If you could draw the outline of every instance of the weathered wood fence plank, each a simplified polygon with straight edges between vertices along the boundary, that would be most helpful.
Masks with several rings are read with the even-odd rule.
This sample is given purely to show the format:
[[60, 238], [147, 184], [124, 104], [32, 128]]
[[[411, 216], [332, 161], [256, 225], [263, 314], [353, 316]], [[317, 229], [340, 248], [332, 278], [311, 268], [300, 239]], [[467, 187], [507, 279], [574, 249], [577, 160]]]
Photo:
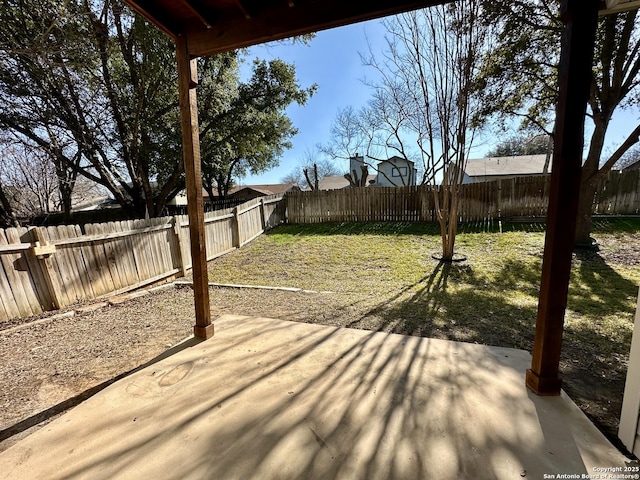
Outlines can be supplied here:
[[[350, 222], [355, 221], [383, 221], [432, 222], [436, 220], [435, 211], [434, 193], [428, 186], [406, 187], [365, 187], [326, 191], [294, 192], [285, 195], [288, 223]], [[459, 217], [460, 222], [486, 222], [495, 220], [525, 217], [546, 217], [550, 175], [540, 175], [464, 185], [460, 188]], [[640, 214], [640, 171], [619, 172], [613, 170], [604, 179], [594, 199], [594, 213], [617, 214]]]
[[[121, 293], [171, 277], [184, 275], [191, 266], [188, 221], [188, 216], [180, 216], [85, 225], [85, 232], [77, 225], [0, 230], [0, 321], [37, 314], [45, 310], [57, 309], [91, 299]], [[210, 259], [223, 255], [251, 241], [266, 230], [285, 221], [285, 207], [282, 195], [251, 200], [234, 208], [209, 213], [205, 215], [207, 251]], [[237, 223], [235, 223], [234, 209], [237, 213]]]

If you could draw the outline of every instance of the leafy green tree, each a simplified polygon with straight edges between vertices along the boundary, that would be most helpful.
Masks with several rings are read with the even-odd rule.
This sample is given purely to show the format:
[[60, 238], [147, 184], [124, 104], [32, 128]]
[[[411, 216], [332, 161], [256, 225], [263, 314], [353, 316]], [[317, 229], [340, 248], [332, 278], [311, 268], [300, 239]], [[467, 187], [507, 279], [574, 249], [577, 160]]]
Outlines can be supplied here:
[[[0, 90], [6, 100], [0, 108], [0, 126], [11, 131], [25, 142], [48, 153], [58, 172], [66, 210], [70, 207], [71, 192], [78, 174], [106, 187], [120, 204], [135, 215], [157, 215], [173, 191], [178, 192], [181, 175], [180, 152], [175, 84], [176, 75], [171, 41], [132, 14], [118, 1], [95, 2], [67, 1], [22, 2], [3, 0], [1, 11], [3, 27], [1, 31]], [[167, 181], [157, 189], [154, 184], [163, 161], [173, 165]]]
[[528, 135], [521, 135], [511, 137], [499, 143], [485, 154], [488, 157], [518, 156], [527, 155], [547, 154], [552, 146], [550, 143], [550, 137], [543, 135], [530, 136]]
[[[0, 0], [0, 93], [5, 101], [0, 106], [0, 128], [10, 131], [24, 142], [47, 152], [59, 172], [61, 188], [73, 188], [76, 176], [81, 175], [105, 187], [132, 216], [159, 216], [168, 201], [184, 187], [184, 181], [174, 45], [170, 39], [129, 10], [120, 0], [69, 0], [63, 3], [53, 0]], [[293, 101], [303, 103], [311, 92], [297, 87], [294, 68], [280, 61], [255, 64], [252, 80], [245, 85], [238, 81], [238, 58], [243, 52], [232, 52], [201, 60], [201, 86], [199, 92], [205, 184], [228, 185], [233, 175], [248, 171], [257, 172], [275, 165], [281, 150], [289, 146], [287, 139], [296, 132], [283, 110]]]
[[[524, 127], [534, 127], [547, 134], [552, 134], [553, 115], [557, 96], [557, 80], [562, 24], [559, 18], [559, 0], [540, 0], [509, 2], [496, 2], [484, 0], [485, 21], [499, 29], [499, 38], [493, 50], [485, 59], [483, 76], [476, 86], [485, 93], [484, 107], [480, 115], [493, 115], [500, 119], [520, 118]], [[599, 183], [613, 166], [640, 137], [640, 123], [611, 155], [604, 155], [605, 137], [615, 111], [631, 108], [638, 105], [640, 76], [640, 25], [636, 22], [637, 10], [605, 16], [599, 20], [588, 116], [592, 124], [592, 133], [588, 140], [589, 148], [582, 168], [580, 197], [575, 244], [590, 245], [592, 203]]]
[[10, 195], [7, 188], [3, 182], [0, 178], [0, 227], [5, 228], [11, 227], [15, 227], [19, 226], [17, 219], [12, 207], [10, 199]]
[[77, 166], [80, 156], [74, 142], [63, 123], [67, 121], [80, 125], [83, 118], [78, 116], [78, 108], [91, 97], [91, 92], [84, 90], [78, 85], [72, 72], [74, 66], [90, 69], [97, 67], [91, 56], [84, 53], [88, 50], [87, 31], [78, 20], [84, 11], [79, 3], [69, 2], [63, 6], [54, 1], [28, 2], [1, 0], [0, 9], [0, 94], [4, 100], [0, 104], [0, 129], [12, 131], [14, 136], [21, 138], [25, 144], [38, 148], [51, 159], [55, 168], [64, 210], [67, 214], [71, 207], [71, 196], [77, 176]]
[[[277, 166], [283, 151], [291, 146], [290, 139], [298, 132], [284, 111], [292, 102], [303, 106], [315, 90], [315, 85], [305, 89], [298, 85], [294, 66], [277, 59], [272, 61], [254, 60], [252, 77], [246, 83], [238, 82], [237, 57], [214, 69], [204, 69], [214, 73], [216, 77], [226, 76], [227, 84], [214, 81], [203, 82], [199, 92], [202, 113], [201, 128], [203, 186], [212, 198], [216, 189], [219, 197], [225, 197], [231, 187], [234, 176], [243, 176], [248, 173], [257, 174]], [[217, 93], [221, 86], [228, 88], [225, 93]]]

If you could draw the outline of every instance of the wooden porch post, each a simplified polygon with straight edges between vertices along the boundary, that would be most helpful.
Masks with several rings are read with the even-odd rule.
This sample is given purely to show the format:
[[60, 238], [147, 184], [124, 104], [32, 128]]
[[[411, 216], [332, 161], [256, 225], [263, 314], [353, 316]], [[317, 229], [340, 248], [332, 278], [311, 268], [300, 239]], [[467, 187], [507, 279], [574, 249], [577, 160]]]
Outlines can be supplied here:
[[573, 248], [581, 174], [582, 156], [584, 144], [584, 124], [592, 77], [592, 66], [598, 14], [598, 0], [562, 0], [561, 16], [565, 25], [563, 33], [559, 77], [559, 96], [556, 112], [554, 147], [544, 255], [532, 364], [526, 375], [526, 385], [538, 395], [560, 395], [559, 364]]
[[191, 252], [196, 323], [194, 327], [194, 335], [205, 340], [214, 335], [214, 327], [211, 323], [206, 254], [204, 215], [202, 189], [201, 167], [196, 89], [197, 83], [197, 67], [196, 60], [191, 58], [185, 36], [177, 36], [176, 44], [179, 92], [184, 164], [185, 168]]

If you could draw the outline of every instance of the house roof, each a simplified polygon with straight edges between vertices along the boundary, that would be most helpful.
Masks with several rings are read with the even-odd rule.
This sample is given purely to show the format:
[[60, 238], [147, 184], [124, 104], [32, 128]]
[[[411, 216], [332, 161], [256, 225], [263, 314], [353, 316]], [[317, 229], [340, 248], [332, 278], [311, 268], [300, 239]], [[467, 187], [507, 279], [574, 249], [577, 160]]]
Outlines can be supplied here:
[[[319, 180], [318, 187], [319, 185], [319, 190], [333, 190], [346, 188], [350, 186], [350, 182], [343, 176], [326, 176]], [[367, 184], [369, 184], [373, 181], [376, 182], [376, 175], [368, 175], [367, 180]]]
[[632, 10], [640, 7], [640, 0], [604, 0], [604, 8], [601, 8], [601, 14], [610, 14]]
[[266, 195], [271, 195], [284, 193], [296, 187], [293, 183], [288, 183], [286, 184], [276, 184], [254, 185], [242, 185], [234, 187], [227, 194], [232, 195], [246, 189], [252, 190]]
[[623, 171], [632, 170], [640, 170], [640, 160], [638, 160], [622, 168]]
[[398, 156], [394, 156], [386, 160], [382, 161], [379, 162], [379, 165], [385, 163], [389, 163], [393, 165], [397, 164], [398, 163], [407, 163], [413, 165], [414, 165], [414, 162], [410, 160]]
[[[507, 157], [492, 157], [468, 160], [465, 172], [469, 177], [486, 176], [513, 175], [525, 175], [542, 174], [547, 157], [545, 153], [540, 155], [509, 156]], [[549, 164], [549, 172], [551, 169], [551, 164]]]

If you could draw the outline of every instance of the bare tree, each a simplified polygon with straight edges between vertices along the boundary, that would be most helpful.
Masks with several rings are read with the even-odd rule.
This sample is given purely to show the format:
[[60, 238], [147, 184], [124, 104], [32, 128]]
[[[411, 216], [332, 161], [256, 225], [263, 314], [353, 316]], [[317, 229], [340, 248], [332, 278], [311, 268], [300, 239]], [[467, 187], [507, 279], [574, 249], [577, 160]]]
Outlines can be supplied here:
[[4, 142], [0, 154], [3, 160], [0, 169], [0, 176], [6, 188], [11, 188], [13, 193], [10, 202], [16, 215], [23, 217], [31, 217], [60, 210], [61, 202], [60, 193], [54, 165], [43, 151], [36, 148], [32, 148], [19, 142]]
[[372, 98], [366, 107], [357, 113], [350, 109], [343, 110], [339, 115], [334, 128], [338, 139], [332, 142], [333, 150], [365, 149], [367, 157], [374, 159], [382, 153], [395, 155], [404, 159], [419, 158], [424, 168], [422, 182], [431, 187], [442, 237], [442, 261], [453, 260], [458, 216], [458, 200], [469, 150], [472, 144], [475, 130], [471, 120], [477, 105], [472, 87], [478, 74], [481, 55], [486, 48], [490, 30], [479, 22], [481, 8], [477, 0], [459, 0], [454, 3], [399, 15], [383, 22], [387, 31], [385, 51], [377, 56], [371, 53], [363, 62], [377, 70], [380, 80], [371, 86], [373, 90]]
[[640, 162], [640, 145], [636, 145], [627, 151], [617, 162], [614, 167], [619, 170], [624, 169]]
[[[331, 128], [330, 140], [327, 144], [319, 146], [320, 151], [334, 159], [351, 160], [354, 156], [359, 158], [362, 164], [358, 169], [349, 170], [344, 176], [349, 182], [352, 187], [366, 186], [369, 170], [376, 171], [392, 184], [397, 183], [388, 177], [386, 173], [378, 170], [378, 162], [389, 161], [394, 167], [398, 166], [391, 159], [395, 157], [413, 161], [416, 156], [406, 150], [405, 145], [406, 138], [402, 138], [403, 134], [407, 133], [397, 116], [393, 105], [389, 105], [383, 88], [378, 85], [370, 85], [373, 91], [372, 97], [368, 103], [359, 110], [355, 110], [351, 105], [339, 110]], [[408, 185], [409, 177], [402, 176], [397, 179], [404, 185]], [[359, 156], [357, 152], [365, 152], [365, 156]]]
[[[479, 2], [474, 0], [462, 0], [449, 6], [443, 6], [400, 17], [399, 24], [402, 34], [396, 37], [407, 53], [396, 64], [406, 86], [419, 85], [418, 95], [408, 90], [399, 100], [404, 101], [409, 97], [413, 109], [406, 112], [413, 130], [418, 134], [418, 143], [425, 167], [425, 179], [432, 188], [436, 213], [440, 226], [442, 241], [442, 259], [448, 261], [453, 260], [458, 218], [459, 193], [463, 180], [469, 150], [473, 141], [473, 131], [470, 127], [474, 106], [472, 88], [479, 64], [480, 54], [484, 50], [487, 31], [479, 24], [480, 10]], [[437, 188], [439, 176], [441, 188]]]
[[35, 146], [4, 134], [0, 139], [0, 179], [2, 183], [4, 196], [14, 216], [29, 218], [45, 214], [62, 211], [69, 219], [72, 207], [106, 193], [96, 183], [83, 177], [78, 178], [55, 159], [50, 150], [44, 147]]
[[294, 170], [281, 179], [283, 183], [291, 183], [301, 188], [307, 188], [311, 190], [317, 190], [319, 185], [319, 181], [328, 176], [336, 176], [342, 174], [335, 163], [328, 158], [322, 157], [321, 152], [316, 148], [311, 150], [306, 150], [300, 163]]

